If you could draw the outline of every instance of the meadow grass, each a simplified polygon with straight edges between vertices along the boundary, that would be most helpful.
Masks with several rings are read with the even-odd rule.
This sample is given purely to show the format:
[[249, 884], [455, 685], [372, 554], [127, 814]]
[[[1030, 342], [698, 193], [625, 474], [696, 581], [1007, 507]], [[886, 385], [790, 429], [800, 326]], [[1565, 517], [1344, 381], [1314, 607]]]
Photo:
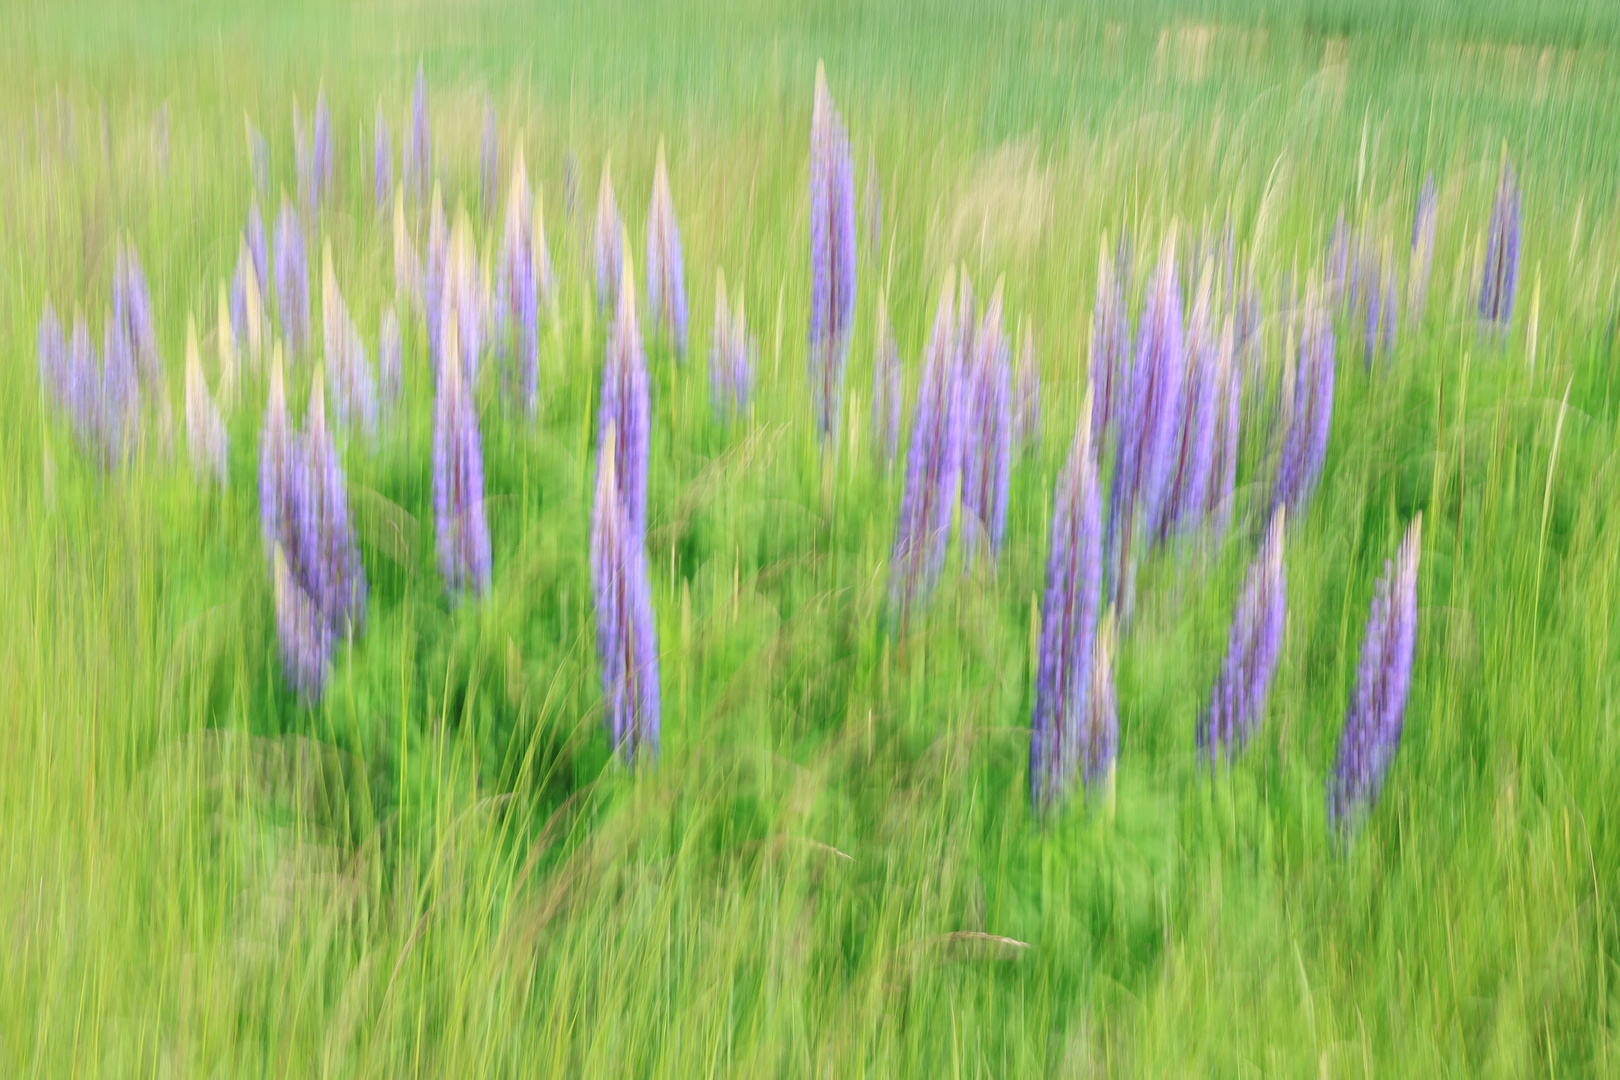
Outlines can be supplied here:
[[[1, 14], [0, 529], [0, 836], [0, 1062], [15, 1076], [564, 1076], [1611, 1075], [1620, 1065], [1619, 905], [1615, 460], [1620, 18], [1609, 5], [1161, 3], [1119, 11], [1040, 5], [754, 3], [723, 5], [74, 5]], [[342, 445], [371, 597], [365, 634], [340, 646], [324, 703], [306, 709], [281, 681], [255, 485], [263, 374], [230, 417], [230, 488], [212, 492], [154, 441], [127, 467], [103, 472], [43, 404], [33, 340], [44, 298], [100, 327], [118, 235], [139, 246], [175, 391], [188, 311], [208, 327], [252, 193], [244, 113], [273, 149], [267, 217], [293, 183], [290, 118], [325, 86], [338, 134], [339, 197], [321, 218], [349, 306], [370, 340], [393, 291], [391, 232], [370, 204], [371, 121], [380, 104], [401, 149], [418, 58], [430, 82], [436, 162], [449, 202], [478, 216], [478, 144], [485, 92], [499, 111], [503, 167], [520, 142], [542, 197], [562, 294], [542, 342], [540, 419], [531, 427], [481, 388], [495, 588], [482, 603], [449, 604], [434, 565], [430, 475], [431, 381], [420, 319], [404, 322], [406, 406], [376, 442]], [[1315, 267], [1338, 209], [1404, 250], [1418, 184], [1432, 169], [1441, 190], [1430, 303], [1383, 371], [1364, 371], [1355, 327], [1341, 324], [1338, 393], [1323, 485], [1287, 540], [1290, 615], [1279, 678], [1259, 739], [1215, 778], [1197, 764], [1193, 738], [1264, 507], [1275, 433], [1246, 421], [1237, 524], [1225, 545], [1155, 558], [1143, 568], [1136, 621], [1119, 648], [1120, 758], [1112, 808], [1082, 802], [1037, 829], [1026, 794], [1033, 605], [1042, 583], [1052, 485], [1080, 409], [1099, 247], [1129, 230], [1145, 262], [1166, 229], [1231, 221], [1264, 289], [1265, 343], [1249, 416], [1266, 416], [1287, 341], [1277, 312], [1285, 275]], [[912, 398], [937, 291], [958, 263], [1034, 326], [1045, 404], [1040, 448], [1014, 466], [1007, 545], [997, 574], [963, 575], [955, 543], [933, 608], [906, 636], [890, 634], [884, 609], [900, 482], [874, 458], [869, 413], [877, 286], [885, 285]], [[601, 725], [587, 563], [594, 401], [606, 327], [590, 288], [588, 217], [608, 159], [640, 269], [655, 148], [663, 138], [684, 239], [694, 332], [684, 367], [655, 341], [648, 545], [663, 667], [663, 756], [636, 775], [613, 763]], [[814, 445], [806, 379], [808, 113], [818, 59], [849, 125], [860, 191], [870, 157], [882, 182], [882, 237], [864, 245], [843, 435], [835, 452]], [[1424, 513], [1417, 666], [1404, 739], [1380, 803], [1349, 844], [1329, 833], [1324, 792], [1375, 578], [1415, 513]], [[1504, 147], [1525, 184], [1524, 266], [1512, 333], [1487, 339], [1472, 316], [1485, 224]], [[760, 340], [757, 402], [749, 422], [723, 429], [711, 417], [704, 366], [714, 274], [721, 268]], [[563, 206], [567, 150], [581, 162], [579, 208]], [[294, 366], [288, 388], [300, 416], [310, 370]]]

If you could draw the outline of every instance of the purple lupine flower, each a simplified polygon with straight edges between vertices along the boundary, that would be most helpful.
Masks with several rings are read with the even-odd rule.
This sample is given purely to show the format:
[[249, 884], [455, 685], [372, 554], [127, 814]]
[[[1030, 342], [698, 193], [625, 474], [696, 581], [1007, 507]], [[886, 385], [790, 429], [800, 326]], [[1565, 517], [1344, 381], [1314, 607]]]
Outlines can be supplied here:
[[350, 524], [346, 478], [338, 454], [325, 423], [323, 370], [317, 366], [309, 400], [307, 430], [303, 439], [309, 476], [309, 506], [312, 528], [300, 560], [306, 572], [302, 583], [335, 630], [354, 632], [363, 623], [368, 591], [366, 579]]
[[271, 283], [268, 246], [266, 230], [256, 195], [250, 203], [244, 236], [244, 241], [251, 256], [253, 268], [262, 301], [267, 295]]
[[998, 283], [974, 337], [974, 351], [965, 372], [966, 428], [963, 439], [961, 472], [964, 555], [964, 567], [973, 566], [981, 539], [985, 542], [989, 565], [996, 566], [1005, 532], [1012, 438], [1012, 414], [1008, 344], [1002, 324], [1002, 292]]
[[1186, 362], [1181, 394], [1181, 406], [1166, 494], [1156, 532], [1159, 542], [1166, 541], [1175, 529], [1192, 530], [1201, 525], [1208, 501], [1209, 476], [1212, 464], [1219, 401], [1222, 342], [1213, 325], [1210, 264], [1205, 264], [1186, 337]]
[[259, 436], [259, 490], [261, 529], [267, 557], [282, 548], [296, 573], [302, 572], [301, 554], [306, 537], [312, 532], [309, 495], [310, 485], [303, 440], [291, 429], [287, 410], [282, 359], [279, 347], [272, 358], [266, 409]]
[[270, 168], [270, 154], [267, 141], [251, 120], [245, 118], [250, 154], [250, 167], [256, 191], [263, 194], [268, 192]]
[[429, 354], [435, 376], [443, 364], [442, 329], [445, 313], [444, 301], [446, 268], [448, 259], [449, 237], [440, 188], [435, 184], [430, 211], [427, 254], [423, 270], [423, 307], [428, 337]]
[[313, 121], [312, 160], [317, 201], [330, 201], [335, 193], [335, 163], [331, 116], [323, 86], [318, 92]]
[[1426, 175], [1418, 196], [1413, 221], [1409, 275], [1408, 307], [1414, 320], [1421, 319], [1426, 302], [1426, 296], [1431, 270], [1437, 218], [1437, 189], [1432, 171]]
[[1128, 619], [1137, 533], [1147, 536], [1161, 516], [1174, 463], [1184, 375], [1182, 302], [1176, 271], [1174, 229], [1166, 238], [1142, 311], [1131, 377], [1118, 414], [1118, 447], [1110, 496], [1108, 531], [1109, 575], [1121, 619]]
[[1261, 549], [1249, 567], [1230, 632], [1228, 651], [1211, 693], [1211, 699], [1198, 724], [1196, 739], [1199, 753], [1214, 764], [1223, 758], [1230, 762], [1245, 746], [1261, 724], [1281, 651], [1287, 610], [1287, 580], [1283, 556], [1284, 512], [1274, 514]]
[[149, 290], [137, 251], [132, 241], [126, 239], [119, 244], [111, 293], [114, 320], [118, 323], [132, 350], [143, 391], [157, 399], [161, 408], [166, 406], [166, 374], [158, 344]]
[[1218, 355], [1218, 391], [1215, 422], [1216, 426], [1205, 514], [1211, 524], [1211, 530], [1216, 541], [1223, 538], [1230, 524], [1240, 444], [1243, 373], [1236, 354], [1234, 320], [1229, 316], [1223, 328]]
[[402, 344], [399, 321], [394, 307], [390, 305], [381, 317], [379, 333], [379, 378], [383, 400], [391, 407], [397, 407], [403, 398]]
[[1109, 438], [1123, 422], [1132, 367], [1131, 332], [1125, 298], [1123, 275], [1116, 272], [1117, 259], [1110, 259], [1105, 238], [1100, 255], [1097, 290], [1091, 321], [1089, 372], [1095, 391], [1093, 403], [1092, 437], [1100, 455], [1106, 450]]
[[1031, 800], [1037, 817], [1045, 817], [1067, 797], [1077, 771], [1088, 786], [1100, 777], [1112, 759], [1117, 738], [1107, 739], [1108, 732], [1095, 730], [1090, 721], [1098, 621], [1102, 584], [1102, 522], [1097, 467], [1090, 435], [1090, 411], [1084, 408], [1056, 487], [1040, 631], [1030, 749]]
[[[516, 393], [526, 414], [533, 418], [538, 404], [538, 317], [540, 290], [536, 275], [537, 260], [531, 249], [535, 234], [531, 223], [532, 201], [523, 153], [520, 147], [514, 156], [513, 173], [499, 258], [496, 306], [497, 340], [503, 356], [508, 354], [508, 336], [516, 339]], [[510, 383], [507, 369], [503, 368], [503, 386]]]
[[[622, 485], [616, 471], [616, 433], [610, 422], [602, 437], [591, 525], [590, 563], [597, 628], [598, 653], [602, 671], [605, 719], [614, 753], [629, 765], [656, 761], [660, 738], [660, 700], [658, 647], [643, 534], [634, 526], [622, 498]], [[620, 302], [632, 291], [627, 281]]]
[[1330, 318], [1319, 300], [1308, 298], [1301, 331], [1291, 413], [1284, 439], [1271, 500], [1272, 509], [1285, 505], [1292, 514], [1298, 514], [1314, 492], [1325, 458], [1331, 425], [1335, 378], [1335, 338]]
[[687, 343], [688, 312], [680, 231], [674, 208], [663, 148], [660, 144], [656, 160], [652, 197], [648, 213], [647, 242], [647, 277], [648, 317], [652, 321], [654, 333], [668, 333], [677, 357], [684, 359]]
[[964, 412], [959, 338], [953, 308], [954, 288], [947, 276], [930, 338], [918, 399], [914, 413], [896, 540], [891, 560], [891, 601], [896, 621], [902, 628], [931, 592], [943, 565], [954, 507], [959, 488], [962, 434]]
[[332, 629], [330, 623], [298, 581], [281, 546], [277, 543], [272, 550], [272, 577], [279, 650], [284, 676], [291, 687], [308, 705], [318, 702], [324, 691], [332, 642]]
[[379, 216], [386, 212], [393, 189], [392, 147], [389, 130], [383, 110], [379, 106], [374, 123], [374, 197], [376, 209]]
[[310, 301], [307, 258], [303, 226], [291, 204], [284, 199], [274, 229], [276, 303], [281, 331], [289, 352], [295, 357], [302, 354], [310, 345]]
[[622, 271], [626, 244], [623, 225], [615, 197], [608, 163], [604, 162], [599, 192], [594, 239], [595, 264], [598, 306], [602, 310], [617, 310], [617, 290], [623, 277]]
[[427, 90], [423, 67], [419, 60], [413, 93], [412, 120], [409, 144], [404, 163], [405, 185], [407, 193], [415, 206], [420, 207], [432, 189], [432, 155]]
[[480, 160], [480, 182], [481, 206], [486, 220], [493, 220], [498, 193], [499, 175], [499, 140], [496, 115], [492, 101], [486, 93], [484, 105], [483, 126]]
[[1032, 326], [1026, 321], [1023, 328], [1014, 368], [1013, 439], [1017, 453], [1024, 454], [1038, 449], [1040, 444], [1040, 373], [1035, 351]]
[[481, 443], [477, 411], [467, 385], [463, 366], [452, 359], [458, 354], [458, 321], [446, 320], [446, 361], [439, 366], [433, 437], [433, 502], [435, 510], [438, 568], [452, 597], [466, 591], [480, 597], [491, 585], [491, 550], [484, 505], [484, 488]]
[[1505, 331], [1511, 323], [1517, 281], [1522, 218], [1521, 192], [1511, 163], [1504, 157], [1495, 200], [1490, 219], [1485, 264], [1479, 294], [1478, 308], [1481, 319], [1491, 328]]
[[194, 321], [188, 321], [186, 352], [186, 383], [185, 414], [189, 456], [194, 472], [200, 477], [212, 479], [222, 487], [228, 485], [228, 437], [224, 423], [207, 387], [202, 368]]
[[1388, 561], [1376, 586], [1363, 643], [1357, 677], [1341, 735], [1333, 773], [1327, 781], [1328, 822], [1344, 836], [1375, 803], [1401, 738], [1412, 674], [1417, 618], [1417, 576], [1420, 554], [1421, 518], [1418, 514], [1409, 526], [1393, 564]]
[[876, 445], [882, 463], [887, 470], [897, 456], [902, 414], [902, 368], [897, 344], [888, 317], [886, 295], [880, 295], [878, 314], [877, 343], [874, 359], [873, 418]]
[[626, 518], [636, 538], [645, 535], [647, 512], [647, 486], [650, 421], [647, 372], [644, 347], [636, 316], [632, 267], [627, 262], [621, 269], [622, 279], [617, 290], [617, 313], [609, 330], [598, 405], [598, 457], [609, 450], [608, 437], [613, 432], [614, 472]]
[[824, 69], [818, 62], [815, 82], [810, 155], [810, 259], [812, 280], [809, 325], [809, 365], [817, 435], [824, 442], [836, 433], [844, 374], [854, 316], [856, 281], [856, 248], [853, 173], [848, 136], [828, 90]]

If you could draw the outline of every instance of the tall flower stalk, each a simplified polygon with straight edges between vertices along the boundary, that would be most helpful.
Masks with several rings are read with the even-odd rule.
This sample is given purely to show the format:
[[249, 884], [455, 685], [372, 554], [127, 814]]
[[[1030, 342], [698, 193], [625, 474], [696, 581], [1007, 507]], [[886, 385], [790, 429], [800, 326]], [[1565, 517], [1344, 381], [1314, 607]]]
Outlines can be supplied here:
[[627, 242], [611, 179], [610, 166], [604, 162], [598, 196], [593, 248], [594, 248], [598, 308], [604, 311], [617, 309], [617, 290], [624, 276], [623, 271]]
[[647, 513], [647, 476], [650, 433], [648, 383], [644, 345], [637, 320], [632, 266], [627, 261], [621, 270], [623, 278], [617, 291], [619, 305], [608, 337], [598, 405], [598, 454], [615, 456], [613, 473], [626, 520], [638, 539], [645, 536]]
[[491, 584], [491, 550], [485, 511], [482, 449], [478, 418], [463, 365], [452, 358], [459, 356], [458, 322], [448, 319], [445, 328], [446, 360], [440, 364], [434, 415], [432, 471], [438, 569], [451, 596], [486, 594]]
[[811, 287], [809, 327], [809, 370], [816, 431], [823, 444], [836, 435], [855, 304], [856, 274], [856, 215], [852, 162], [848, 136], [828, 89], [824, 68], [818, 64], [815, 82], [810, 151], [810, 253]]
[[965, 374], [966, 424], [962, 454], [962, 492], [964, 567], [971, 567], [978, 560], [981, 544], [992, 568], [999, 557], [1006, 526], [1013, 421], [1010, 380], [1009, 348], [1002, 322], [1002, 290], [998, 284], [979, 323]]
[[648, 317], [652, 324], [652, 332], [667, 334], [678, 358], [684, 359], [687, 346], [688, 313], [681, 236], [671, 193], [663, 145], [659, 143], [647, 227], [647, 289]]
[[1286, 574], [1283, 557], [1284, 513], [1275, 513], [1259, 552], [1248, 570], [1230, 632], [1228, 651], [1197, 730], [1197, 744], [1200, 754], [1213, 763], [1238, 756], [1262, 722], [1281, 650], [1287, 611]]
[[1319, 298], [1310, 297], [1306, 300], [1297, 355], [1291, 407], [1271, 498], [1272, 509], [1285, 505], [1293, 516], [1299, 514], [1314, 492], [1325, 460], [1331, 426], [1336, 368], [1336, 344], [1331, 321]]
[[1417, 576], [1420, 554], [1421, 514], [1409, 526], [1393, 563], [1387, 561], [1375, 590], [1361, 652], [1357, 678], [1342, 731], [1333, 771], [1328, 781], [1327, 805], [1329, 822], [1342, 836], [1375, 804], [1401, 739], [1412, 674], [1417, 622]]
[[1479, 316], [1489, 329], [1503, 331], [1511, 324], [1518, 276], [1522, 219], [1521, 193], [1512, 164], [1504, 157], [1488, 229], [1486, 257], [1478, 300]]
[[601, 666], [605, 719], [614, 753], [631, 766], [656, 761], [660, 742], [661, 714], [658, 648], [644, 540], [628, 514], [621, 496], [623, 486], [616, 472], [616, 431], [610, 423], [602, 436], [591, 524], [590, 564], [595, 606], [598, 654]]

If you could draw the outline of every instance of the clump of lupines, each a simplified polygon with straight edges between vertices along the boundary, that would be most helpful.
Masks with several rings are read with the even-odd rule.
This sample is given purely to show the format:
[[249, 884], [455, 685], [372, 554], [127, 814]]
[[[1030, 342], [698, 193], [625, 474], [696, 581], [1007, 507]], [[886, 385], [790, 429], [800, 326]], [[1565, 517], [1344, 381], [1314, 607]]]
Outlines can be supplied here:
[[811, 294], [809, 324], [809, 366], [816, 431], [823, 442], [836, 433], [855, 305], [856, 273], [856, 248], [853, 173], [848, 135], [830, 95], [823, 67], [818, 63], [815, 83], [810, 152], [810, 246]]
[[1200, 754], [1214, 764], [1222, 758], [1232, 760], [1244, 747], [1261, 724], [1280, 655], [1287, 610], [1287, 580], [1283, 556], [1284, 512], [1279, 510], [1273, 517], [1260, 550], [1249, 567], [1231, 627], [1228, 651], [1197, 729], [1197, 744]]
[[1417, 621], [1417, 576], [1420, 554], [1421, 514], [1409, 526], [1393, 563], [1387, 561], [1376, 587], [1363, 643], [1357, 677], [1340, 739], [1334, 770], [1328, 780], [1327, 805], [1329, 822], [1342, 834], [1347, 833], [1361, 815], [1368, 811], [1377, 798], [1400, 741], [1411, 680]]
[[1118, 414], [1118, 446], [1110, 495], [1108, 537], [1109, 577], [1121, 617], [1128, 620], [1137, 535], [1148, 536], [1161, 518], [1172, 472], [1184, 379], [1182, 299], [1177, 279], [1174, 229], [1166, 239], [1148, 291], [1138, 330], [1134, 363]]
[[648, 317], [652, 321], [654, 333], [668, 333], [677, 357], [684, 358], [687, 345], [688, 312], [680, 231], [673, 204], [663, 147], [661, 142], [657, 154], [651, 202], [649, 206], [647, 232], [647, 279]]
[[383, 401], [391, 407], [397, 407], [403, 398], [402, 341], [399, 321], [395, 309], [391, 304], [381, 316], [379, 331], [379, 380]]
[[632, 267], [628, 262], [621, 268], [622, 280], [617, 290], [617, 312], [608, 334], [598, 406], [598, 454], [613, 456], [613, 471], [626, 520], [638, 540], [645, 534], [646, 522], [650, 408], [644, 346], [636, 315]]
[[1090, 327], [1089, 373], [1094, 389], [1092, 424], [1092, 437], [1100, 457], [1107, 445], [1108, 438], [1123, 420], [1132, 368], [1131, 331], [1125, 298], [1121, 256], [1110, 258], [1105, 237], [1100, 251], [1097, 289]]
[[304, 229], [290, 202], [283, 200], [274, 231], [276, 305], [281, 331], [289, 352], [296, 358], [308, 348], [310, 336], [310, 302], [307, 258]]
[[463, 366], [453, 359], [458, 353], [458, 322], [448, 319], [445, 326], [445, 360], [439, 364], [435, 405], [432, 457], [433, 493], [438, 568], [452, 597], [466, 591], [481, 597], [491, 584], [491, 549], [484, 504], [483, 464], [478, 416]]
[[1511, 323], [1517, 283], [1522, 219], [1521, 193], [1511, 163], [1504, 157], [1488, 230], [1487, 249], [1478, 302], [1479, 315], [1489, 328], [1505, 330]]
[[709, 356], [709, 376], [712, 402], [716, 414], [724, 420], [745, 414], [750, 405], [756, 344], [748, 337], [743, 299], [739, 292], [735, 309], [729, 306], [724, 276], [722, 272], [717, 278], [715, 317]]
[[1314, 491], [1325, 459], [1331, 424], [1335, 379], [1335, 338], [1331, 321], [1319, 298], [1307, 297], [1298, 346], [1291, 407], [1271, 499], [1271, 508], [1286, 506], [1292, 514], [1298, 515]]
[[[503, 370], [503, 385], [514, 382], [512, 387], [526, 414], [533, 417], [538, 405], [538, 321], [541, 287], [537, 272], [540, 261], [531, 247], [537, 239], [543, 244], [543, 228], [537, 233], [531, 221], [533, 201], [521, 147], [514, 156], [513, 171], [499, 258], [495, 312], [498, 342], [504, 356], [512, 356], [516, 362]], [[511, 380], [509, 373], [514, 366], [516, 378]]]
[[228, 482], [228, 438], [224, 423], [208, 389], [202, 367], [194, 320], [188, 320], [186, 350], [186, 379], [185, 414], [189, 457], [194, 472], [200, 477], [212, 480], [224, 488]]
[[1214, 331], [1211, 294], [1212, 264], [1205, 262], [1185, 340], [1185, 362], [1178, 420], [1161, 514], [1155, 528], [1160, 543], [1168, 539], [1173, 531], [1193, 529], [1201, 525], [1207, 505], [1210, 470], [1212, 464], [1222, 367], [1221, 347], [1231, 343]]
[[1084, 408], [1056, 487], [1041, 618], [1030, 748], [1030, 789], [1036, 817], [1045, 817], [1068, 796], [1077, 772], [1088, 786], [1099, 779], [1112, 761], [1117, 740], [1104, 725], [1092, 724], [1094, 668], [1100, 659], [1095, 648], [1102, 587], [1102, 521], [1097, 464], [1091, 439], [1090, 408]]
[[904, 489], [891, 565], [891, 601], [895, 618], [900, 627], [925, 602], [940, 574], [949, 538], [951, 519], [959, 488], [964, 403], [962, 389], [960, 339], [953, 307], [954, 287], [947, 276], [930, 338], [912, 425]]
[[1014, 367], [1013, 416], [1013, 441], [1016, 453], [1022, 454], [1038, 449], [1040, 442], [1040, 375], [1035, 351], [1032, 325], [1024, 321]]
[[886, 468], [892, 463], [898, 451], [902, 406], [902, 371], [898, 348], [888, 316], [886, 297], [885, 293], [879, 295], [876, 350], [874, 356], [873, 417], [875, 443], [880, 459]]
[[1418, 195], [1414, 214], [1408, 280], [1408, 307], [1413, 319], [1420, 319], [1423, 313], [1431, 271], [1437, 216], [1437, 187], [1432, 172], [1426, 175]]
[[499, 141], [496, 116], [492, 101], [486, 96], [484, 104], [483, 127], [480, 161], [480, 182], [481, 206], [486, 220], [493, 220], [498, 193], [499, 173]]
[[310, 485], [308, 503], [312, 532], [299, 563], [306, 569], [305, 586], [335, 630], [353, 632], [363, 623], [368, 591], [367, 583], [351, 527], [346, 479], [340, 460], [325, 421], [324, 371], [317, 365], [310, 395], [304, 445]]
[[623, 277], [623, 271], [626, 243], [624, 230], [612, 184], [609, 164], [604, 162], [599, 190], [594, 238], [595, 267], [598, 305], [604, 311], [617, 308], [617, 290]]
[[[660, 736], [660, 695], [657, 633], [652, 609], [644, 535], [632, 520], [623, 499], [623, 484], [617, 473], [617, 433], [609, 421], [599, 445], [598, 472], [591, 524], [590, 564], [595, 608], [598, 652], [602, 672], [605, 719], [614, 753], [627, 764], [650, 763], [657, 758]], [[633, 288], [625, 281], [620, 297], [621, 311]]]
[[416, 207], [420, 208], [432, 189], [432, 169], [431, 136], [428, 108], [427, 88], [423, 68], [419, 61], [413, 93], [412, 120], [409, 142], [403, 165], [407, 193]]
[[1006, 523], [1013, 423], [1010, 380], [1009, 348], [1002, 322], [1002, 290], [999, 282], [974, 335], [972, 356], [964, 356], [966, 417], [962, 448], [962, 494], [964, 566], [974, 565], [982, 541], [992, 568], [999, 557]]
[[386, 119], [380, 106], [374, 120], [374, 164], [373, 173], [375, 206], [379, 217], [387, 212], [394, 185], [393, 176], [391, 139]]
[[1238, 357], [1235, 321], [1230, 316], [1223, 327], [1219, 353], [1218, 387], [1212, 460], [1210, 468], [1206, 512], [1215, 539], [1223, 538], [1230, 524], [1240, 444], [1243, 383], [1243, 366]]
[[334, 387], [334, 409], [338, 425], [345, 427], [357, 422], [367, 435], [375, 435], [377, 423], [377, 391], [363, 337], [350, 316], [337, 284], [329, 241], [323, 249], [322, 290], [323, 331], [326, 365], [331, 374]]

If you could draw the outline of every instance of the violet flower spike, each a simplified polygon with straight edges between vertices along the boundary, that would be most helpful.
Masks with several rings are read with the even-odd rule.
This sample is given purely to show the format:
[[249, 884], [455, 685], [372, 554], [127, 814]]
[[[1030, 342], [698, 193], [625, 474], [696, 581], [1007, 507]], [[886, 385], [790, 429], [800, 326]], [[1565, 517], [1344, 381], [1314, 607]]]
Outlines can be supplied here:
[[1002, 325], [1002, 289], [998, 283], [975, 335], [971, 365], [966, 372], [967, 415], [962, 454], [962, 491], [964, 568], [974, 566], [982, 540], [992, 569], [997, 562], [1005, 533], [1010, 472], [1012, 421], [1008, 345]]
[[644, 345], [636, 318], [633, 269], [628, 260], [621, 269], [622, 279], [618, 290], [618, 307], [608, 335], [598, 406], [598, 455], [606, 453], [609, 431], [614, 432], [614, 473], [628, 524], [637, 538], [645, 536], [647, 516], [647, 483], [650, 430], [648, 384]]
[[523, 154], [520, 147], [514, 157], [513, 171], [500, 254], [496, 309], [498, 340], [504, 352], [508, 337], [516, 339], [516, 391], [526, 415], [533, 418], [538, 406], [538, 320], [540, 289], [536, 276], [537, 261], [531, 249], [534, 238], [532, 223], [532, 201]]
[[[490, 540], [485, 515], [481, 440], [476, 409], [467, 387], [462, 365], [451, 360], [440, 365], [434, 420], [433, 447], [433, 500], [435, 513], [438, 569], [452, 598], [465, 592], [480, 597], [489, 590], [491, 582]], [[445, 329], [447, 358], [457, 355], [457, 323], [448, 319]]]
[[309, 510], [312, 529], [308, 536], [308, 545], [299, 552], [305, 573], [302, 583], [335, 629], [354, 633], [363, 623], [369, 587], [354, 539], [349, 514], [346, 476], [325, 422], [323, 369], [317, 365], [310, 395], [304, 444], [309, 473]]
[[617, 290], [623, 277], [624, 256], [627, 245], [624, 236], [624, 228], [619, 212], [611, 181], [609, 164], [604, 162], [599, 192], [595, 225], [594, 246], [598, 308], [604, 311], [617, 309]]
[[648, 314], [655, 333], [668, 333], [678, 359], [684, 359], [687, 345], [688, 312], [680, 231], [673, 204], [663, 146], [660, 142], [656, 160], [652, 197], [648, 213], [647, 240], [647, 280]]
[[1224, 346], [1213, 325], [1211, 286], [1213, 264], [1206, 262], [1202, 273], [1186, 340], [1186, 363], [1181, 398], [1181, 409], [1167, 492], [1157, 530], [1158, 541], [1164, 543], [1175, 530], [1191, 531], [1201, 525], [1208, 498], [1208, 484], [1213, 455], [1221, 369], [1220, 349]]
[[621, 497], [622, 486], [616, 471], [616, 432], [610, 423], [602, 436], [591, 524], [590, 564], [596, 616], [598, 652], [602, 672], [605, 720], [614, 754], [629, 766], [655, 761], [659, 750], [661, 719], [657, 633], [652, 608], [644, 540], [630, 520]]
[[1418, 196], [1414, 214], [1409, 271], [1408, 307], [1414, 320], [1421, 320], [1426, 303], [1426, 295], [1431, 272], [1437, 216], [1437, 189], [1432, 171], [1426, 175]]
[[413, 204], [419, 208], [432, 190], [432, 168], [431, 135], [428, 108], [427, 88], [423, 68], [419, 61], [413, 93], [412, 120], [409, 144], [404, 163], [405, 186]]
[[303, 227], [289, 202], [284, 199], [274, 230], [276, 301], [280, 327], [290, 353], [295, 356], [303, 354], [310, 344], [310, 302], [307, 259]]
[[319, 202], [330, 202], [335, 193], [335, 162], [332, 132], [332, 120], [323, 86], [318, 92], [313, 121], [312, 155], [316, 194]]
[[1102, 588], [1102, 529], [1099, 484], [1090, 428], [1090, 391], [1056, 487], [1040, 627], [1030, 751], [1030, 795], [1036, 818], [1045, 818], [1067, 797], [1078, 773], [1088, 785], [1096, 781], [1112, 761], [1118, 734], [1109, 735], [1106, 713], [1098, 715], [1105, 723], [1094, 726], [1090, 707], [1094, 680], [1095, 643]]
[[1298, 348], [1297, 373], [1294, 380], [1292, 404], [1272, 493], [1271, 508], [1286, 506], [1293, 515], [1299, 514], [1313, 493], [1324, 464], [1331, 426], [1335, 378], [1335, 340], [1331, 321], [1319, 298], [1307, 298]]
[[923, 374], [911, 430], [904, 489], [891, 562], [891, 605], [894, 619], [902, 631], [914, 613], [925, 603], [942, 570], [959, 485], [964, 406], [952, 279], [947, 276], [927, 349]]
[[1231, 627], [1227, 654], [1196, 731], [1198, 752], [1213, 765], [1234, 759], [1252, 738], [1263, 719], [1282, 646], [1287, 609], [1286, 574], [1283, 556], [1284, 511], [1275, 512], [1259, 553], [1249, 567]]
[[854, 313], [856, 281], [856, 247], [853, 172], [848, 136], [828, 90], [824, 69], [818, 62], [815, 82], [810, 154], [810, 243], [811, 289], [809, 325], [809, 366], [816, 431], [823, 444], [836, 433]]
[[1421, 514], [1410, 524], [1393, 563], [1387, 562], [1375, 589], [1361, 653], [1356, 683], [1346, 715], [1333, 770], [1327, 785], [1328, 822], [1342, 836], [1346, 836], [1376, 802], [1401, 739], [1412, 674], [1417, 624], [1417, 576], [1420, 554]]
[[1487, 329], [1505, 331], [1511, 323], [1517, 281], [1522, 219], [1521, 193], [1511, 164], [1504, 155], [1499, 182], [1489, 224], [1486, 256], [1478, 303], [1479, 314]]

